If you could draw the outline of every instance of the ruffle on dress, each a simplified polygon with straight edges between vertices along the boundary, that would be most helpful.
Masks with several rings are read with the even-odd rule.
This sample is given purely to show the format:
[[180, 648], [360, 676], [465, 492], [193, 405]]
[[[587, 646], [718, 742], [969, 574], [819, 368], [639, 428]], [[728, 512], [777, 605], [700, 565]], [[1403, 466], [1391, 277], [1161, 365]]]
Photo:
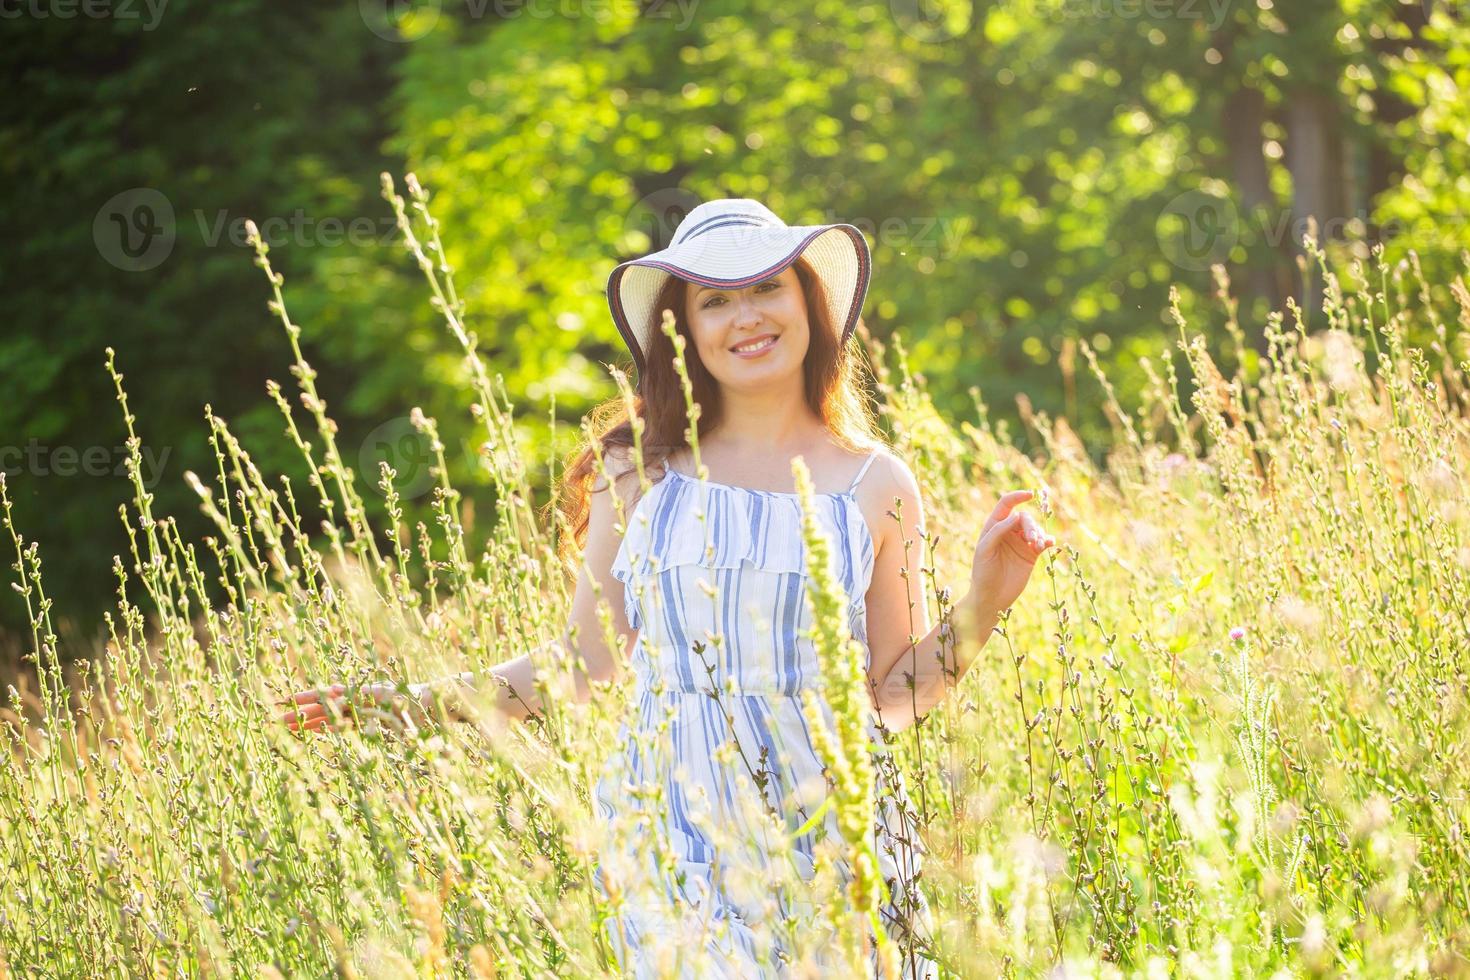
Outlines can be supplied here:
[[[797, 494], [749, 489], [695, 479], [673, 470], [669, 470], [638, 502], [629, 517], [627, 530], [612, 566], [613, 575], [624, 584], [625, 611], [631, 628], [642, 629], [639, 587], [661, 572], [680, 565], [698, 565], [712, 569], [755, 567], [766, 571], [806, 574], [807, 549], [802, 534], [801, 500]], [[831, 553], [838, 582], [853, 582], [855, 570], [863, 570], [860, 594], [847, 597], [860, 603], [871, 580], [874, 543], [865, 518], [850, 491], [812, 495], [818, 526], [831, 544]], [[709, 530], [717, 525], [723, 530], [719, 536]]]

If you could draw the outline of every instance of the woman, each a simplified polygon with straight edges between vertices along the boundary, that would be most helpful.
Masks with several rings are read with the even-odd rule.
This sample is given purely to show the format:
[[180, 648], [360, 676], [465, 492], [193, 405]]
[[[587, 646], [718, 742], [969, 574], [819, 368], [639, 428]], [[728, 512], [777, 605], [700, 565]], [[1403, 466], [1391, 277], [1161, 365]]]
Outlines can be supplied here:
[[[833, 567], [849, 598], [849, 632], [868, 650], [868, 677], [875, 716], [869, 735], [906, 727], [944, 697], [948, 677], [962, 677], [1002, 612], [1020, 596], [1039, 556], [1055, 542], [1020, 505], [1030, 491], [1005, 493], [989, 517], [976, 544], [969, 591], [956, 605], [957, 638], [930, 625], [922, 594], [913, 594], [921, 559], [923, 516], [920, 488], [905, 463], [885, 449], [857, 391], [857, 358], [845, 347], [859, 316], [869, 277], [869, 252], [861, 232], [847, 224], [789, 227], [755, 200], [727, 199], [701, 203], [681, 222], [668, 249], [617, 266], [608, 283], [610, 311], [638, 366], [637, 413], [643, 418], [642, 451], [653, 486], [638, 500], [631, 422], [624, 417], [599, 435], [626, 519], [625, 536], [606, 486], [594, 487], [594, 455], [588, 446], [565, 474], [561, 502], [584, 558], [570, 614], [585, 672], [576, 672], [576, 697], [588, 698], [587, 678], [612, 680], [627, 661], [635, 672], [636, 717], [626, 720], [594, 794], [600, 814], [609, 821], [640, 806], [637, 784], [657, 783], [668, 807], [655, 824], [679, 871], [658, 903], [627, 902], [613, 944], [626, 965], [646, 974], [694, 919], [706, 929], [708, 953], [736, 976], [763, 972], [772, 947], [756, 941], [764, 904], [726, 888], [717, 840], [759, 838], [739, 794], [758, 785], [763, 807], [793, 830], [812, 824], [787, 855], [804, 877], [812, 872], [817, 840], [838, 833], [830, 812], [824, 823], [807, 820], [825, 787], [798, 696], [819, 675], [810, 630], [800, 499], [792, 489], [792, 459], [802, 456], [810, 472], [819, 527], [832, 543]], [[905, 825], [907, 800], [898, 774], [881, 766], [876, 840], [889, 898], [882, 915], [891, 937], [909, 937], [904, 976], [938, 975], [921, 949], [929, 929], [926, 905], [913, 882], [921, 849]], [[494, 667], [496, 707], [519, 719], [540, 708], [528, 655]], [[672, 310], [699, 413], [697, 473], [671, 340], [659, 327], [664, 309]], [[461, 712], [436, 684], [414, 686], [415, 705], [380, 684], [357, 693], [394, 710]], [[320, 727], [348, 704], [341, 684], [322, 699], [302, 691], [286, 720], [294, 727]], [[610, 601], [622, 650], [605, 648], [592, 582]], [[646, 748], [663, 719], [672, 719], [658, 760]], [[647, 846], [625, 856], [653, 874]], [[471, 674], [445, 680], [473, 687]], [[573, 650], [569, 628], [558, 652]]]

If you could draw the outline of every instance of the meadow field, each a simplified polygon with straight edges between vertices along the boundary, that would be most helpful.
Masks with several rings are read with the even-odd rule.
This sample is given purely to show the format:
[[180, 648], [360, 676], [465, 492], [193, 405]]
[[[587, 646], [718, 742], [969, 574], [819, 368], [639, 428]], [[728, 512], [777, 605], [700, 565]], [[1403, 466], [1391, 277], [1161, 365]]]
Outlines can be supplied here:
[[[1467, 502], [1470, 297], [1463, 280], [1427, 283], [1413, 257], [1388, 268], [1376, 249], [1341, 279], [1309, 241], [1327, 290], [1323, 309], [1285, 308], [1263, 322], [1237, 322], [1230, 282], [1217, 266], [1218, 306], [1210, 323], [1178, 322], [1177, 342], [1141, 362], [1150, 379], [1140, 411], [1123, 410], [1084, 341], [1114, 432], [1105, 453], [1085, 448], [1066, 421], [1021, 405], [1022, 426], [998, 422], [978, 389], [971, 418], [941, 418], [895, 337], [863, 336], [884, 430], [924, 487], [929, 531], [913, 594], [943, 620], [952, 585], [966, 581], [976, 522], [1004, 489], [1029, 486], [1058, 544], [950, 698], [872, 757], [861, 737], [858, 649], [828, 614], [817, 632], [826, 695], [839, 721], [826, 746], [845, 827], [871, 811], [874, 765], [897, 765], [909, 786], [913, 826], [928, 851], [922, 884], [939, 926], [932, 953], [954, 977], [1470, 976], [1470, 724], [1470, 549]], [[136, 497], [120, 510], [133, 548], [112, 562], [118, 592], [105, 655], [76, 666], [59, 661], [41, 551], [10, 518], [13, 488], [2, 482], [9, 576], [31, 616], [34, 681], [9, 686], [0, 776], [0, 976], [519, 977], [616, 975], [616, 953], [600, 924], [642, 883], [615, 862], [610, 900], [592, 886], [604, 834], [657, 843], [644, 821], [605, 827], [588, 799], [630, 694], [622, 679], [575, 705], [565, 665], [541, 657], [550, 708], [525, 725], [479, 711], [469, 722], [417, 725], [375, 716], [333, 732], [293, 733], [277, 722], [279, 699], [314, 683], [423, 680], [541, 650], [562, 631], [571, 583], [554, 558], [555, 530], [535, 499], [511, 404], [477, 348], [422, 189], [400, 192], [384, 187], [432, 302], [467, 358], [492, 492], [470, 496], [446, 484], [435, 419], [412, 413], [439, 459], [435, 523], [401, 521], [390, 473], [357, 472], [314, 382], [333, 365], [305, 363], [286, 285], [255, 238], [272, 314], [296, 360], [292, 378], [268, 391], [314, 477], [300, 486], [258, 469], [224, 417], [203, 420], [218, 469], [188, 476], [216, 532], [187, 541], [137, 478], [141, 442], [130, 440]], [[770, 925], [799, 953], [793, 976], [827, 955], [857, 968], [874, 893], [840, 884], [831, 861], [871, 857], [860, 832], [832, 844], [810, 890], [812, 921]], [[107, 361], [131, 433], [123, 365], [149, 353], [121, 349]], [[819, 573], [812, 602], [830, 614], [841, 597]], [[371, 524], [363, 495], [386, 494], [387, 522]], [[669, 947], [671, 970], [698, 953]], [[780, 872], [744, 883], [759, 894]], [[825, 554], [808, 527], [813, 562]]]

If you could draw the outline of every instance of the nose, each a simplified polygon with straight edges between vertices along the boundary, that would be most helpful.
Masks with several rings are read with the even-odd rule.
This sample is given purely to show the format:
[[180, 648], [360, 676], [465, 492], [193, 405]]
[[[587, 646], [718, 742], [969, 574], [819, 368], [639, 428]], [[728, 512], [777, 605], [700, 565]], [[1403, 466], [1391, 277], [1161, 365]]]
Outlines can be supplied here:
[[740, 290], [735, 295], [733, 324], [738, 327], [754, 327], [760, 323], [760, 315], [757, 302], [748, 290]]

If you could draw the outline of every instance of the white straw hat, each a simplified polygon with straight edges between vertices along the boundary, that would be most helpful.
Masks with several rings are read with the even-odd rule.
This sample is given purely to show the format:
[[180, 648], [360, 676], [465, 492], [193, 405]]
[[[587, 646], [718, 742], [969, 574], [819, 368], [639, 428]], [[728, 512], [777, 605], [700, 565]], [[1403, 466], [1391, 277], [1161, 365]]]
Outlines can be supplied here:
[[750, 199], [720, 199], [699, 204], [679, 224], [668, 248], [618, 265], [611, 274], [606, 289], [614, 323], [633, 354], [640, 378], [644, 376], [646, 351], [656, 324], [654, 309], [659, 292], [671, 274], [700, 285], [736, 289], [758, 282], [785, 269], [803, 255], [825, 286], [830, 318], [840, 331], [839, 346], [847, 341], [858, 319], [869, 282], [871, 263], [868, 245], [861, 231], [848, 223], [790, 227], [761, 203]]

